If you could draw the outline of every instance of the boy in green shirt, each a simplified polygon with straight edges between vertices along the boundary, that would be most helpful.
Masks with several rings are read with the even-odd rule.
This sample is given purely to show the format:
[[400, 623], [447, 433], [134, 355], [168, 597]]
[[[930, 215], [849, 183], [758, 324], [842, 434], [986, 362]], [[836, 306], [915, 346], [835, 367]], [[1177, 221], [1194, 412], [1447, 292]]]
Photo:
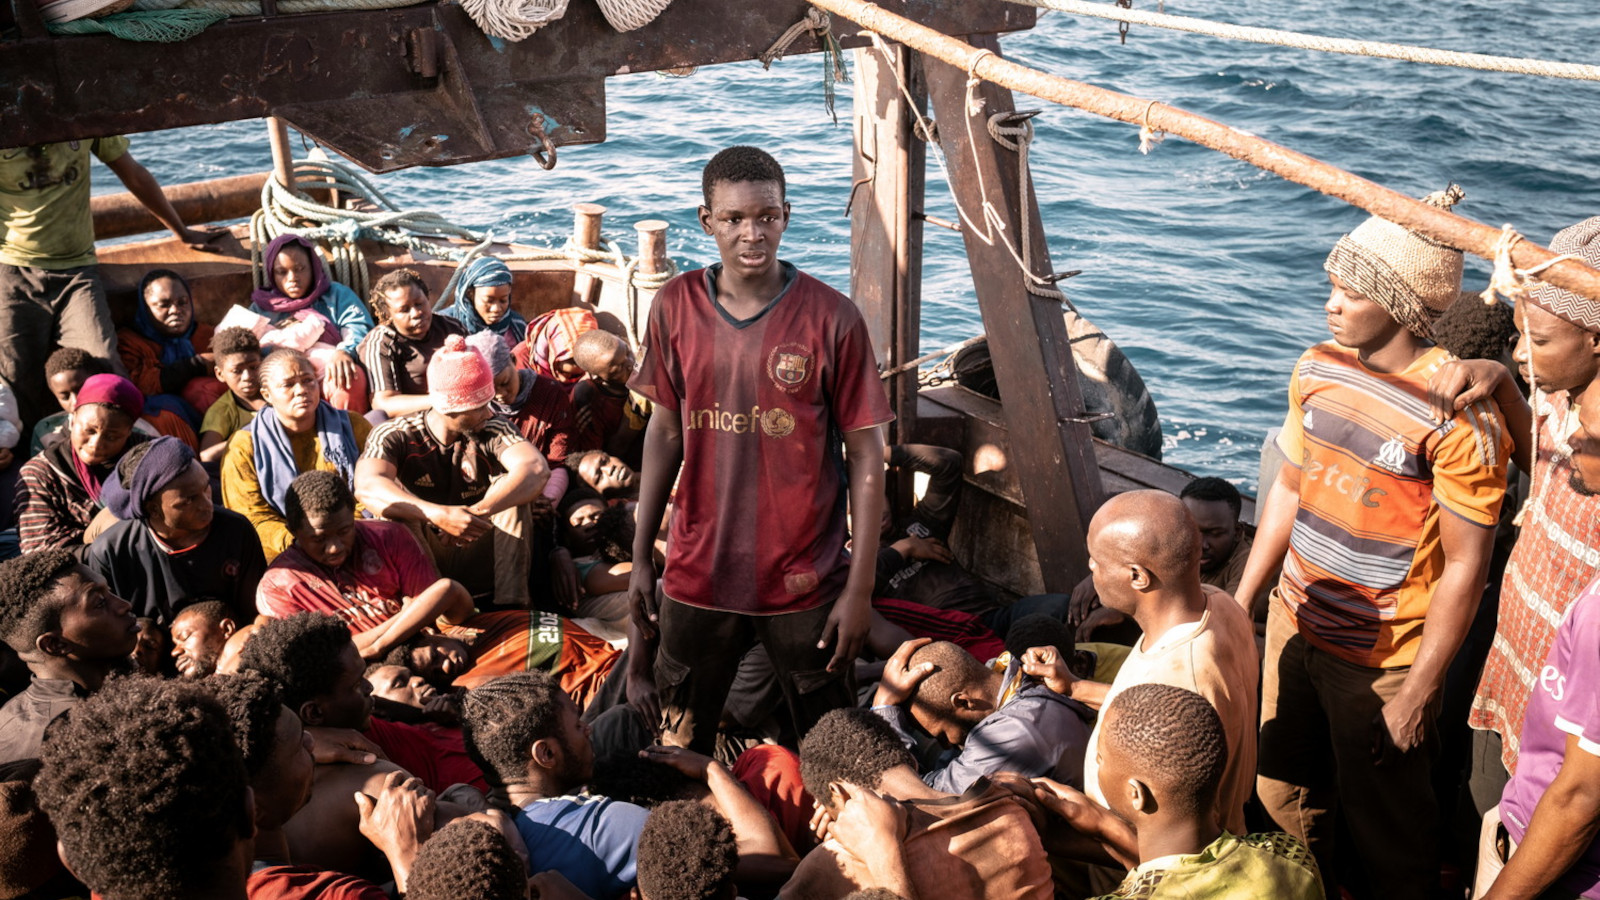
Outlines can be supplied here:
[[1163, 684], [1141, 684], [1123, 691], [1104, 711], [1098, 749], [1100, 787], [1112, 811], [1136, 830], [1138, 862], [1115, 892], [1099, 900], [1170, 898], [1320, 900], [1325, 896], [1315, 861], [1307, 846], [1289, 834], [1275, 833], [1238, 837], [1222, 829], [1214, 818], [1215, 797], [1227, 760], [1227, 741], [1221, 720], [1207, 700], [1194, 692]]
[[204, 464], [220, 463], [232, 434], [250, 423], [265, 403], [261, 395], [259, 372], [262, 358], [260, 341], [248, 328], [228, 327], [217, 331], [212, 338], [211, 349], [216, 377], [230, 388], [228, 392], [217, 399], [205, 413], [199, 436], [199, 457]]

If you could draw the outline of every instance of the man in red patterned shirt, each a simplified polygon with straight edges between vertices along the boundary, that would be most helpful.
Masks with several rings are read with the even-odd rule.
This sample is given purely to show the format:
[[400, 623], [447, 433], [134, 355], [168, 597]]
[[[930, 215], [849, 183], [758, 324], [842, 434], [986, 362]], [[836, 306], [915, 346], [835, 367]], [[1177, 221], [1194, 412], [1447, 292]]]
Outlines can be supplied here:
[[[638, 633], [661, 632], [653, 672], [669, 742], [710, 753], [720, 715], [741, 656], [759, 640], [769, 653], [799, 734], [830, 708], [853, 704], [849, 671], [867, 636], [878, 529], [861, 529], [847, 553], [846, 498], [856, 520], [875, 523], [881, 520], [884, 442], [881, 426], [892, 419], [864, 320], [851, 300], [776, 257], [790, 215], [782, 169], [770, 155], [751, 147], [732, 147], [716, 155], [703, 171], [702, 227], [716, 242], [722, 263], [681, 275], [663, 287], [653, 304], [639, 372], [629, 386], [660, 407], [647, 428], [630, 594]], [[679, 477], [657, 617], [648, 604], [658, 596], [651, 551], [675, 477]], [[632, 671], [629, 699], [642, 708], [655, 706], [643, 677]]]
[[[1480, 360], [1453, 363], [1435, 382], [1435, 393], [1442, 399], [1456, 396], [1455, 409], [1490, 394], [1506, 415], [1516, 445], [1515, 462], [1532, 477], [1528, 502], [1521, 514], [1521, 531], [1508, 562], [1501, 590], [1496, 632], [1473, 700], [1469, 723], [1475, 730], [1470, 788], [1479, 815], [1499, 802], [1504, 785], [1517, 766], [1524, 716], [1536, 681], [1567, 608], [1600, 573], [1600, 499], [1577, 479], [1570, 459], [1580, 402], [1600, 395], [1592, 385], [1600, 374], [1600, 303], [1544, 283], [1514, 305], [1519, 337], [1513, 356], [1523, 377], [1536, 391], [1532, 410], [1509, 371], [1497, 362]], [[1600, 216], [1562, 230], [1549, 244], [1554, 252], [1576, 254], [1591, 265], [1600, 264]]]

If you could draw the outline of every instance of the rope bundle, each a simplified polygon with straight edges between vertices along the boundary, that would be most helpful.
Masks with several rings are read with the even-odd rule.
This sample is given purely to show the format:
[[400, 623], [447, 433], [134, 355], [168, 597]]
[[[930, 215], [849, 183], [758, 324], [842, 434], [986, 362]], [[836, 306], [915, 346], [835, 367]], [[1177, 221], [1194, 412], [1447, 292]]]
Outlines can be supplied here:
[[169, 9], [144, 9], [116, 14], [96, 19], [81, 19], [48, 25], [52, 34], [84, 34], [107, 33], [124, 40], [168, 43], [186, 40], [193, 37], [212, 25], [227, 18], [228, 14], [209, 10]]
[[[494, 239], [491, 235], [463, 227], [430, 210], [403, 210], [362, 173], [330, 160], [295, 160], [294, 177], [301, 191], [334, 190], [377, 208], [373, 210], [351, 210], [324, 205], [283, 187], [275, 178], [268, 178], [263, 186], [261, 207], [251, 219], [252, 265], [256, 287], [264, 287], [267, 276], [261, 255], [269, 241], [284, 233], [295, 233], [321, 246], [328, 257], [331, 277], [365, 297], [371, 293], [367, 262], [357, 242], [363, 240], [380, 242], [462, 264], [485, 252]], [[569, 260], [600, 279], [620, 285], [629, 293], [630, 303], [636, 303], [638, 290], [657, 290], [678, 272], [670, 263], [666, 272], [655, 274], [638, 273], [639, 259], [626, 257], [613, 243], [602, 238], [599, 250], [574, 246], [570, 240], [560, 248], [536, 248], [500, 257], [506, 261]], [[440, 241], [456, 240], [470, 242], [470, 248], [453, 247]]]
[[651, 23], [671, 4], [672, 0], [598, 0], [598, 4], [603, 15], [609, 24], [620, 33], [635, 30]]
[[542, 27], [562, 17], [567, 10], [568, 0], [461, 0], [461, 7], [485, 34], [513, 42], [524, 40]]

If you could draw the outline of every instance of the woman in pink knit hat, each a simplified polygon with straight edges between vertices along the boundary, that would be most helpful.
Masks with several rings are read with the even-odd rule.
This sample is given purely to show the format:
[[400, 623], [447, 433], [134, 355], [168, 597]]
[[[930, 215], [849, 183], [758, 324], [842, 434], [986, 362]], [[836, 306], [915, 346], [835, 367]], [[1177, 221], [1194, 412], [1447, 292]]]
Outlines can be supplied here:
[[480, 607], [528, 607], [531, 599], [529, 588], [530, 557], [525, 539], [532, 504], [550, 475], [542, 455], [507, 421], [490, 410], [495, 385], [489, 363], [458, 335], [449, 335], [427, 364], [428, 409], [387, 421], [373, 431], [356, 469], [356, 495], [364, 507], [383, 518], [409, 523], [435, 558], [441, 575], [466, 584]]

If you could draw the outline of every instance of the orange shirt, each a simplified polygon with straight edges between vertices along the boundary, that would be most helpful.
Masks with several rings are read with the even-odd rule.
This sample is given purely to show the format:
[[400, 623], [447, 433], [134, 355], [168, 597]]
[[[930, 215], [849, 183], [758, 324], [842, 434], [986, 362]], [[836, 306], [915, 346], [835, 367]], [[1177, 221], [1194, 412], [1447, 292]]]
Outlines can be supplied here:
[[1403, 373], [1376, 373], [1361, 364], [1355, 351], [1327, 341], [1308, 350], [1297, 364], [1290, 385], [1290, 408], [1278, 443], [1289, 463], [1301, 469], [1300, 501], [1280, 584], [1280, 597], [1309, 642], [1353, 664], [1378, 668], [1404, 667], [1414, 662], [1430, 600], [1445, 563], [1439, 520], [1441, 511], [1489, 529], [1495, 526], [1504, 491], [1511, 444], [1498, 409], [1489, 402], [1477, 403], [1442, 424], [1434, 421], [1426, 396], [1427, 379], [1452, 356], [1440, 348], [1430, 349]]

